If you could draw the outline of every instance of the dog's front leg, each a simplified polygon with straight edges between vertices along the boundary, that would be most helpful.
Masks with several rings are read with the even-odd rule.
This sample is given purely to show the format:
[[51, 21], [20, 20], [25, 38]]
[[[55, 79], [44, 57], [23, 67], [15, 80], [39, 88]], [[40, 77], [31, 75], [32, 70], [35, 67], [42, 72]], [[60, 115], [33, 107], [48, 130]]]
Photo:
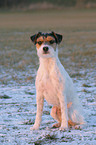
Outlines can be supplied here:
[[39, 93], [41, 92], [37, 92], [36, 100], [37, 104], [37, 111], [36, 115], [35, 124], [34, 123], [33, 127], [29, 128], [32, 130], [36, 130], [39, 129], [40, 123], [41, 122], [43, 109], [44, 99], [42, 94]]
[[60, 97], [59, 98], [61, 110], [61, 118], [62, 118], [60, 130], [64, 130], [68, 129], [68, 119], [67, 106], [67, 101], [65, 93], [64, 95], [62, 94], [58, 96]]

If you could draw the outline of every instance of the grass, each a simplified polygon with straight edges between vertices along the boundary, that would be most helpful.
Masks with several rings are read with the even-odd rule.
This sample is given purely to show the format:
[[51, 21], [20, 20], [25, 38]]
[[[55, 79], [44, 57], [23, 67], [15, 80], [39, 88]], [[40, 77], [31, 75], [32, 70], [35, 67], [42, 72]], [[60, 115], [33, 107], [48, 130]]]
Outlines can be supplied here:
[[[68, 9], [70, 10], [51, 10], [40, 11], [24, 12], [15, 12], [1, 13], [0, 16], [0, 28], [5, 29], [10, 29], [12, 30], [17, 29], [22, 31], [29, 30], [40, 31], [40, 29], [44, 31], [48, 30], [47, 31], [52, 29], [52, 30], [56, 29], [54, 30], [58, 31], [57, 29], [62, 32], [62, 29], [67, 31], [70, 30], [74, 31], [84, 29], [89, 31], [96, 28], [95, 26], [96, 22], [95, 18], [96, 16], [96, 11], [91, 9], [92, 10], [72, 10]], [[72, 29], [73, 27], [73, 30]]]
[[[1, 72], [0, 79], [1, 83], [6, 84], [8, 84], [11, 80], [11, 83], [15, 82], [20, 83], [20, 82], [25, 83], [34, 82], [35, 78], [36, 71], [38, 67], [38, 60], [35, 48], [35, 46], [31, 43], [30, 38], [31, 35], [39, 31], [43, 31], [45, 32], [52, 31], [56, 31], [57, 33], [61, 33], [63, 36], [63, 40], [59, 47], [59, 56], [62, 63], [69, 72], [71, 76], [73, 75], [76, 70], [77, 74], [77, 78], [79, 72], [81, 68], [84, 69], [89, 68], [91, 72], [91, 68], [95, 69], [95, 64], [96, 60], [95, 56], [96, 52], [96, 11], [95, 9], [84, 9], [80, 10], [76, 9], [70, 9], [66, 10], [52, 10], [48, 11], [48, 10], [20, 12], [0, 12], [0, 64]], [[71, 71], [70, 73], [71, 67], [73, 71]], [[6, 75], [3, 74], [5, 73]]]
[[6, 95], [0, 95], [0, 99], [9, 99], [12, 98]]
[[43, 136], [43, 139], [38, 139], [38, 140], [34, 142], [33, 141], [30, 143], [34, 143], [36, 145], [46, 144], [47, 142], [50, 143], [54, 142], [55, 141], [56, 142], [58, 138], [57, 138], [56, 134], [47, 134]]

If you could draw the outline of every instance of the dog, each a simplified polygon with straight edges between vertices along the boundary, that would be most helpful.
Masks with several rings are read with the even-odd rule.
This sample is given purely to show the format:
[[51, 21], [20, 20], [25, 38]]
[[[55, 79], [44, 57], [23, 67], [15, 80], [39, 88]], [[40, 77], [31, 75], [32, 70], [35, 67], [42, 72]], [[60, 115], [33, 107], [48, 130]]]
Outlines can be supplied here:
[[30, 37], [32, 41], [36, 46], [37, 52], [37, 54], [39, 58], [40, 65], [37, 73], [35, 85], [36, 85], [36, 94], [37, 110], [35, 122], [33, 126], [34, 127], [29, 128], [32, 130], [36, 130], [39, 129], [41, 120], [42, 118], [43, 109], [44, 99], [50, 104], [53, 106], [51, 112], [51, 116], [59, 123], [54, 124], [53, 127], [57, 127], [61, 129], [59, 130], [65, 130], [69, 128], [67, 127], [75, 127], [75, 128], [85, 123], [84, 120], [84, 118], [81, 112], [82, 112], [82, 110], [80, 102], [77, 97], [74, 85], [72, 80], [61, 63], [58, 57], [58, 45], [61, 43], [62, 39], [62, 35], [54, 32], [46, 33], [38, 32], [37, 34], [33, 35]]

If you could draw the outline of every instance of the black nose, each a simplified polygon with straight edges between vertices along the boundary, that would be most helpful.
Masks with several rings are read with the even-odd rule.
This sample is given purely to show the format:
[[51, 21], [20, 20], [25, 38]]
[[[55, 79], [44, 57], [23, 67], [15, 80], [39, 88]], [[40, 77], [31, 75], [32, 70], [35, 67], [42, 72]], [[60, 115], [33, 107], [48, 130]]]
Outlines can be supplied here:
[[49, 48], [47, 47], [43, 47], [43, 51], [46, 52], [47, 52]]

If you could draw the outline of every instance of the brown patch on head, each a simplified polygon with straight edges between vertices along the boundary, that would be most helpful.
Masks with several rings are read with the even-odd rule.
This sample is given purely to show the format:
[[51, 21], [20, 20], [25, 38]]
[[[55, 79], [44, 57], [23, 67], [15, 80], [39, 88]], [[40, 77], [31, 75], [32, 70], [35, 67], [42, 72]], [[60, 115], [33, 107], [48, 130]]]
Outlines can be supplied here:
[[55, 42], [55, 39], [51, 36], [47, 36], [46, 41], [51, 42], [49, 41], [54, 40]]
[[[49, 42], [49, 44], [53, 44], [54, 43], [58, 44], [61, 43], [62, 39], [62, 35], [55, 33], [56, 32], [46, 33], [38, 32], [37, 34], [33, 35], [30, 37], [33, 43], [36, 45], [38, 37], [39, 38], [42, 39], [40, 38], [45, 39], [42, 41]], [[39, 40], [38, 39], [38, 41], [39, 41]], [[41, 41], [41, 40], [40, 39], [40, 41]]]
[[43, 36], [39, 36], [41, 37], [37, 38], [36, 43], [36, 47], [38, 50], [43, 43], [48, 43], [48, 45], [52, 45], [52, 44], [56, 43], [55, 38], [51, 36], [46, 36], [48, 37]]
[[36, 43], [38, 43], [40, 41], [44, 41], [44, 37], [43, 36], [39, 36], [41, 37], [37, 38]]
[[41, 45], [40, 46], [37, 42], [36, 47], [38, 49], [39, 49]]
[[41, 37], [37, 38], [36, 43], [36, 48], [39, 49], [40, 47], [44, 42], [44, 37], [43, 36], [39, 36]]

